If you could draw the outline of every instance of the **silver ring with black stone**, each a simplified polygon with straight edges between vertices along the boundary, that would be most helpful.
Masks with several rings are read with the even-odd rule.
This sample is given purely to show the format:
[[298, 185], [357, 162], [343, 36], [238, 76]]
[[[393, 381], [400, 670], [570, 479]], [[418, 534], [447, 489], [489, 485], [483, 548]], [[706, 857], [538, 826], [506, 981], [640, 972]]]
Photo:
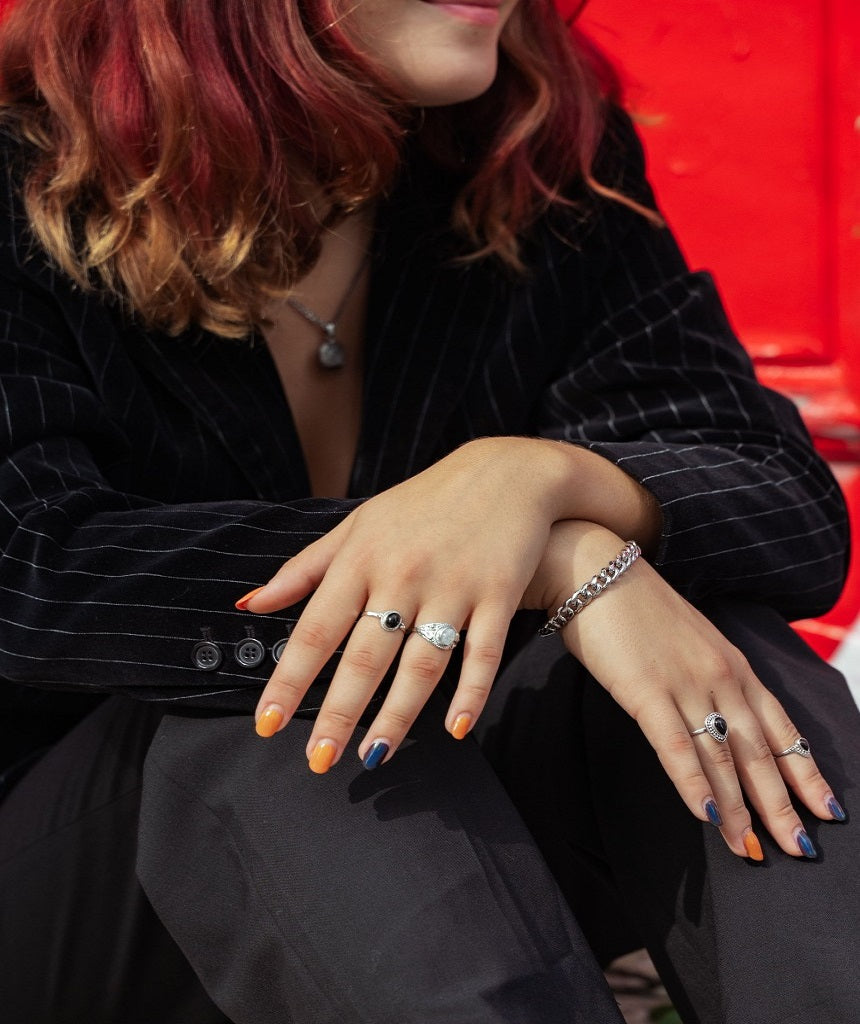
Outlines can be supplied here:
[[365, 610], [362, 615], [376, 618], [379, 622], [380, 627], [387, 632], [407, 631], [407, 627], [401, 614], [395, 610], [390, 610], [379, 612], [377, 611]]
[[774, 758], [783, 757], [792, 754], [797, 754], [805, 758], [811, 758], [811, 749], [808, 739], [799, 735], [795, 742], [788, 748], [778, 753], [773, 754]]
[[705, 717], [704, 726], [691, 732], [691, 736], [701, 735], [706, 733], [719, 743], [724, 743], [728, 737], [729, 728], [727, 722], [720, 714], [714, 712]]

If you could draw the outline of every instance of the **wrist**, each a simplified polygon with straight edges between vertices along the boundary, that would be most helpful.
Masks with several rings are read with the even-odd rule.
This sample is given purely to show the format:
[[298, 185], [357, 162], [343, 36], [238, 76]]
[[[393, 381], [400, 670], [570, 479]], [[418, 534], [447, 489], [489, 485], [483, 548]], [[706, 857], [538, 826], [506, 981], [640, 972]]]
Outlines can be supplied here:
[[568, 519], [583, 520], [602, 526], [624, 540], [634, 536], [645, 552], [653, 551], [658, 543], [662, 526], [662, 514], [654, 495], [611, 461], [598, 454], [580, 446], [566, 442], [540, 440], [545, 445], [548, 462], [551, 458], [554, 467], [553, 484], [549, 497], [556, 521]]
[[565, 627], [581, 612], [627, 571], [641, 555], [641, 549], [637, 542], [631, 540], [625, 543], [616, 554], [597, 569], [567, 597], [563, 600], [559, 599], [557, 607], [548, 609], [548, 620], [539, 631], [539, 636], [549, 636]]

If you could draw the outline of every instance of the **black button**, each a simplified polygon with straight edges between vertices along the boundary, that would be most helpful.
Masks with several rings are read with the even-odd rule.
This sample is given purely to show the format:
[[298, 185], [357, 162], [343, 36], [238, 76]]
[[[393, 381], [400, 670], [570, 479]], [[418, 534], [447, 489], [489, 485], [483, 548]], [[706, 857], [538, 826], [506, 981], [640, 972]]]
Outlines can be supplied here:
[[223, 660], [223, 656], [218, 646], [214, 643], [210, 641], [202, 641], [195, 644], [192, 650], [192, 663], [199, 669], [206, 671], [212, 671], [217, 669], [221, 664]]
[[284, 637], [275, 643], [272, 649], [272, 654], [273, 660], [277, 663], [279, 662], [288, 641], [288, 637]]
[[247, 638], [237, 644], [234, 650], [234, 656], [236, 661], [244, 668], [250, 669], [258, 667], [263, 661], [265, 656], [265, 649], [262, 643], [255, 638]]

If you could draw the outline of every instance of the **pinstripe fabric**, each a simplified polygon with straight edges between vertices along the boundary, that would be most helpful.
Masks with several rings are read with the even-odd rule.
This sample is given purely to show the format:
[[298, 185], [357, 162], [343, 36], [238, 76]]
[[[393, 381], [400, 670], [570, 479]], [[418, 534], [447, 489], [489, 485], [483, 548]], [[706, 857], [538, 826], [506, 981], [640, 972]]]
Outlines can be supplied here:
[[[843, 504], [833, 477], [814, 453], [791, 403], [759, 386], [729, 327], [709, 276], [689, 273], [670, 235], [617, 204], [599, 206], [588, 217], [560, 211], [537, 226], [527, 254], [536, 271], [516, 282], [491, 265], [454, 266], [450, 239], [439, 231], [449, 182], [409, 175], [381, 212], [368, 321], [364, 417], [348, 501], [312, 499], [296, 431], [265, 345], [222, 341], [197, 330], [175, 340], [144, 331], [114, 305], [80, 293], [28, 243], [15, 183], [16, 149], [6, 143], [0, 224], [0, 666], [5, 706], [28, 706], [27, 686], [127, 692], [144, 699], [249, 709], [273, 662], [246, 671], [233, 658], [234, 645], [253, 629], [268, 649], [288, 632], [295, 613], [260, 620], [232, 609], [236, 597], [267, 579], [286, 558], [329, 530], [362, 499], [420, 470], [469, 438], [489, 434], [539, 434], [583, 444], [612, 460], [654, 492], [665, 514], [665, 533], [656, 561], [668, 580], [690, 597], [727, 593], [759, 599], [794, 617], [819, 613], [836, 598], [845, 570], [847, 544]], [[628, 142], [623, 159], [609, 146], [604, 174], [646, 199], [641, 150]], [[201, 672], [189, 654], [205, 634], [218, 644], [225, 658], [217, 672]]]

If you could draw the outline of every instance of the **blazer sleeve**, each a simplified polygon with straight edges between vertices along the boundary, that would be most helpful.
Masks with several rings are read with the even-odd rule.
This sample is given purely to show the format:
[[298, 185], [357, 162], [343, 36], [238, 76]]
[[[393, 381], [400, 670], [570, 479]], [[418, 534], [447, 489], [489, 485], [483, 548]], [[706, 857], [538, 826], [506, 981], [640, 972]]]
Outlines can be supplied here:
[[[126, 441], [78, 350], [68, 320], [70, 307], [25, 270], [16, 250], [22, 235], [0, 238], [0, 682], [29, 686], [124, 693], [142, 699], [247, 711], [273, 668], [278, 642], [288, 635], [298, 609], [281, 616], [256, 617], [233, 608], [239, 596], [265, 581], [286, 559], [335, 527], [359, 502], [313, 499], [279, 503], [251, 500], [165, 504], [111, 486], [108, 468], [124, 458]], [[75, 312], [85, 308], [86, 298], [81, 296]]]
[[[585, 446], [612, 461], [655, 495], [663, 515], [663, 533], [653, 561], [667, 580], [692, 601], [724, 593], [753, 598], [777, 607], [787, 618], [814, 616], [827, 610], [838, 597], [847, 569], [849, 541], [844, 501], [832, 473], [816, 452], [792, 402], [757, 383], [750, 360], [735, 337], [709, 274], [690, 272], [670, 232], [617, 203], [607, 207], [594, 230], [592, 272], [587, 289], [593, 297], [584, 321], [576, 326], [568, 360], [543, 397], [541, 433]], [[623, 166], [612, 182], [649, 207], [654, 201], [645, 179], [643, 151], [630, 126], [621, 125]]]

